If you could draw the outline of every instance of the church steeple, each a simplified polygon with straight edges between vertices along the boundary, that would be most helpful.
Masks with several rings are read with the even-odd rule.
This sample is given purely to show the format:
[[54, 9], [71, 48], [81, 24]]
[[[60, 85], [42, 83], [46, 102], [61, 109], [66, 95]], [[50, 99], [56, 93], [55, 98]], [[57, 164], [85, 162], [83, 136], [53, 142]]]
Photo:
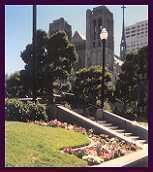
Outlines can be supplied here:
[[124, 9], [127, 8], [123, 5], [121, 8], [123, 9], [123, 18], [122, 31], [122, 36], [120, 46], [120, 59], [124, 61], [126, 57], [126, 45], [125, 32], [124, 19]]

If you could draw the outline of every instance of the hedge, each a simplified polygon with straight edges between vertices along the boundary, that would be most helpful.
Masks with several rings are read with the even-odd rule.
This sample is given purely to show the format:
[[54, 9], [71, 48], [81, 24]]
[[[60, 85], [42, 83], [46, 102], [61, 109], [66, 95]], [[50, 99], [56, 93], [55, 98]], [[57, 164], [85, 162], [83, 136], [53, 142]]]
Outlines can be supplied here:
[[39, 120], [47, 121], [48, 119], [48, 117], [46, 113], [46, 109], [45, 105], [38, 103], [34, 104], [36, 103], [29, 101], [24, 102], [18, 99], [6, 99], [5, 104], [5, 114], [6, 118], [5, 119], [10, 121], [23, 121], [23, 122]]

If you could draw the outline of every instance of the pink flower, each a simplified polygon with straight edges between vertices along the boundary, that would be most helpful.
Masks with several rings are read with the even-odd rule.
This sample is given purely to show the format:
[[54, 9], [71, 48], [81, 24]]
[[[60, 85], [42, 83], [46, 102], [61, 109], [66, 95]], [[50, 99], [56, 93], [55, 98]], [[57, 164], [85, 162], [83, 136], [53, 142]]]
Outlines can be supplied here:
[[108, 152], [106, 152], [108, 153], [104, 152], [102, 153], [101, 153], [100, 157], [105, 160], [108, 160], [112, 158], [113, 156], [113, 154]]
[[64, 153], [69, 153], [69, 154], [73, 153], [73, 149], [70, 147], [66, 147], [63, 149]]

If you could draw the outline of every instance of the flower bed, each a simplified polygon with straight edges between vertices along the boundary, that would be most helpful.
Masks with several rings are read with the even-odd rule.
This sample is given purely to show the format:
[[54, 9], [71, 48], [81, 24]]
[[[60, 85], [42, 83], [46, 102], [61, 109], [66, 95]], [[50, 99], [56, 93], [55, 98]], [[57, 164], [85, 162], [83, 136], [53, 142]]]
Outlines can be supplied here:
[[35, 121], [34, 123], [42, 126], [57, 127], [63, 128], [69, 130], [71, 130], [82, 133], [82, 134], [86, 134], [86, 129], [82, 127], [79, 127], [76, 125], [69, 124], [65, 122], [62, 122], [56, 119], [52, 120], [48, 122], [39, 121]]
[[61, 122], [56, 119], [48, 122], [36, 121], [35, 120], [35, 124], [38, 124], [43, 126], [58, 127], [64, 128], [68, 130], [72, 130], [75, 131], [80, 132], [83, 134], [87, 134], [89, 139], [90, 139], [91, 143], [87, 146], [79, 148], [65, 147], [63, 148], [63, 152], [66, 153], [73, 154], [82, 159], [87, 161], [88, 163], [88, 165], [93, 165], [100, 164], [105, 161], [119, 157], [131, 152], [136, 151], [139, 149], [140, 149], [136, 144], [127, 142], [118, 138], [113, 137], [113, 138], [103, 134], [97, 135], [91, 129], [88, 131], [84, 128], [76, 126], [76, 125], [69, 124], [65, 122]]

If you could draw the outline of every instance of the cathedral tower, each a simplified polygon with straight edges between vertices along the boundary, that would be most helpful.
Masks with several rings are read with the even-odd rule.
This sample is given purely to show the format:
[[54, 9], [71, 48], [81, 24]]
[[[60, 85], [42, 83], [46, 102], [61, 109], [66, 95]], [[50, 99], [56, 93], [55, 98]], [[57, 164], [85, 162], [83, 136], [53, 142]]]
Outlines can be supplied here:
[[112, 71], [113, 69], [113, 65], [114, 47], [114, 37], [113, 15], [108, 9], [108, 8], [104, 6], [100, 6], [93, 9], [94, 10], [89, 10], [89, 8], [86, 12], [86, 51], [85, 62], [85, 66], [97, 65], [102, 64], [102, 43], [100, 39], [100, 37], [101, 27], [105, 27], [107, 29], [108, 33], [108, 39], [106, 42], [106, 67], [110, 70]]

